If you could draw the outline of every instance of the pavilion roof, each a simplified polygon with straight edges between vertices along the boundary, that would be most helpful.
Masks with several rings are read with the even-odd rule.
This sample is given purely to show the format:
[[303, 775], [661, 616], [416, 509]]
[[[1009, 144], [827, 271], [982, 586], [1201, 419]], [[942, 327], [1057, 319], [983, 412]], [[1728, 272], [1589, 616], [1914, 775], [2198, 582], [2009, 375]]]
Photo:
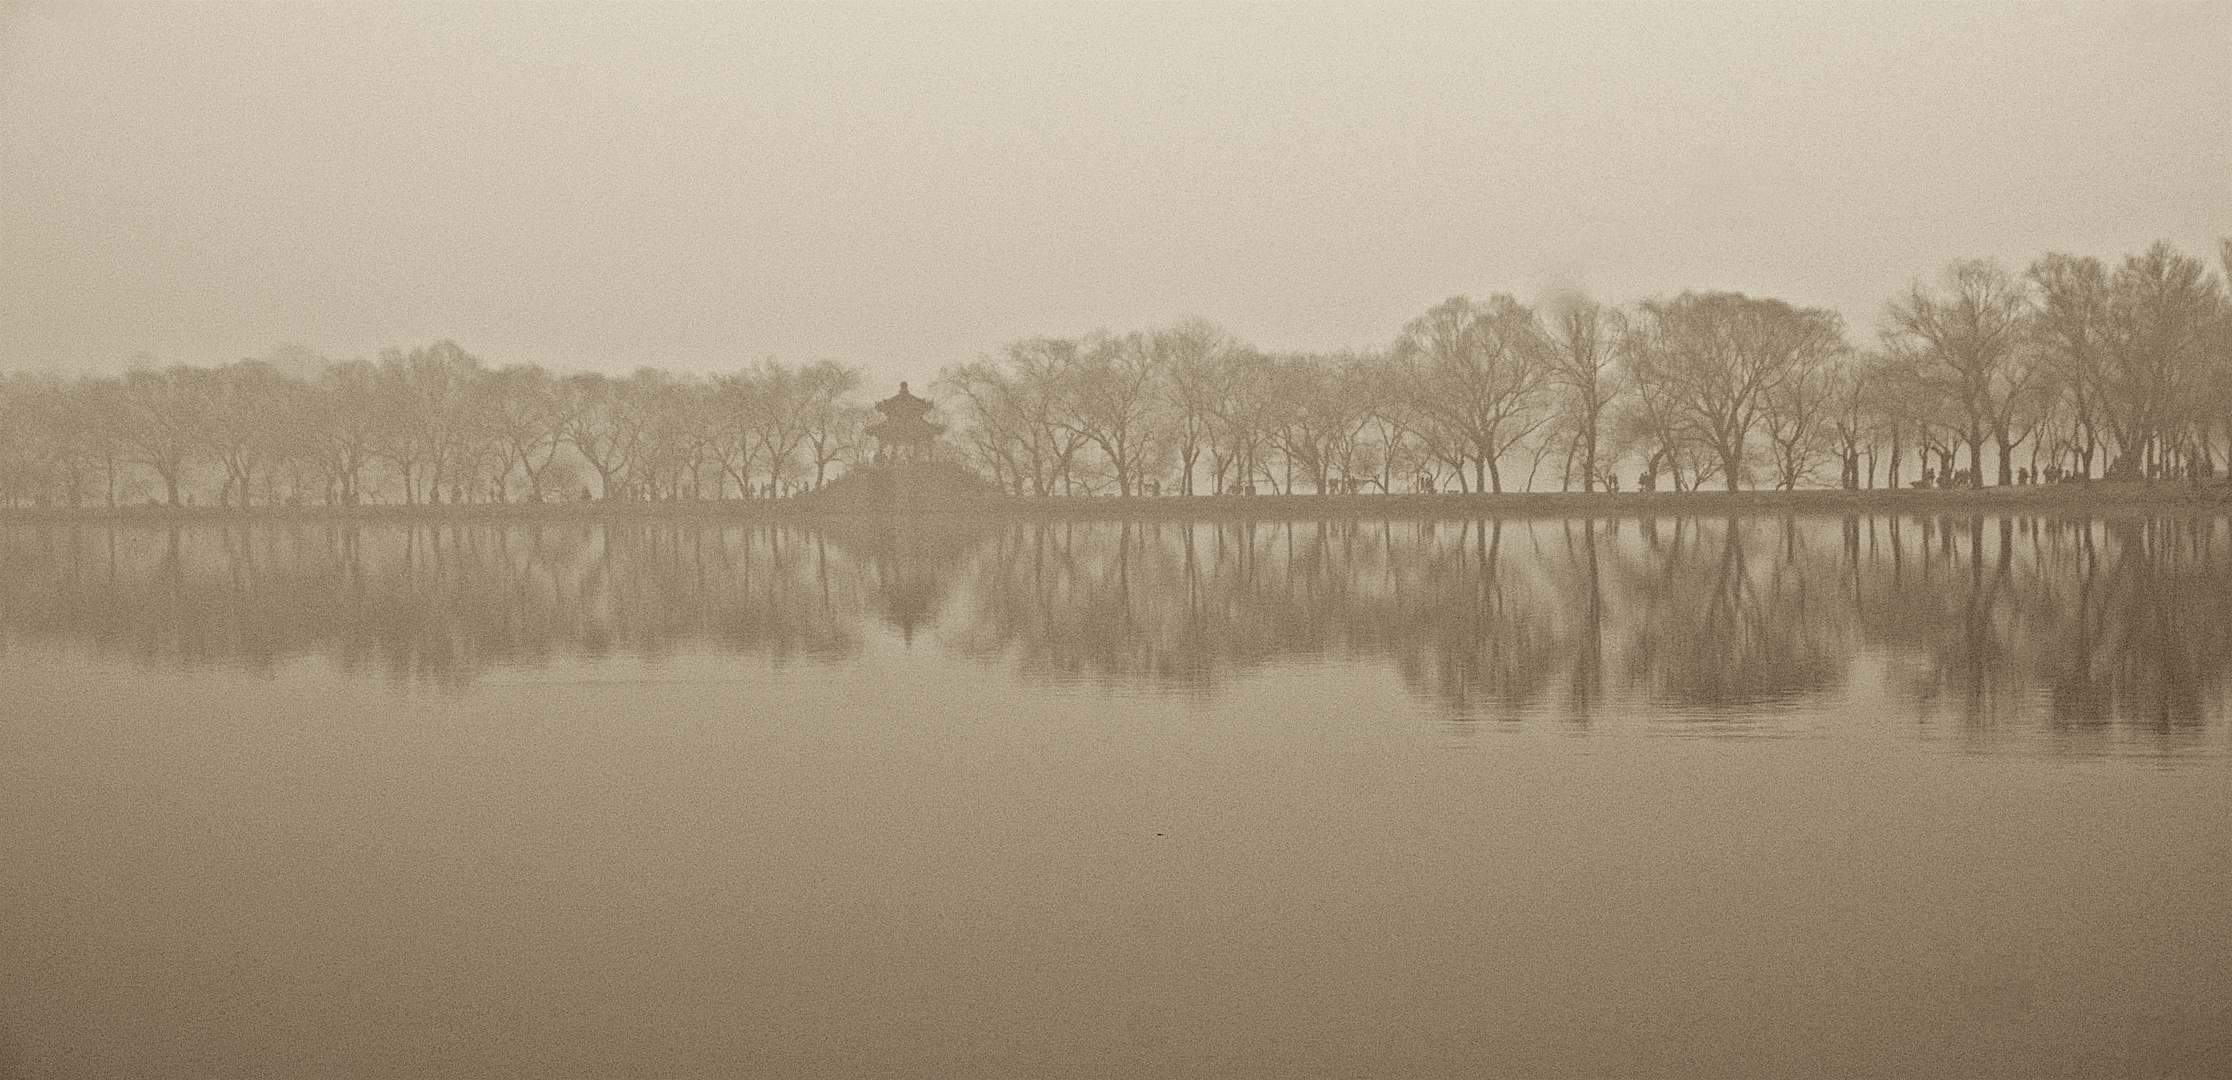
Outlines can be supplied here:
[[919, 420], [934, 407], [932, 403], [909, 393], [906, 382], [901, 382], [899, 392], [891, 397], [875, 403], [874, 408], [892, 421]]

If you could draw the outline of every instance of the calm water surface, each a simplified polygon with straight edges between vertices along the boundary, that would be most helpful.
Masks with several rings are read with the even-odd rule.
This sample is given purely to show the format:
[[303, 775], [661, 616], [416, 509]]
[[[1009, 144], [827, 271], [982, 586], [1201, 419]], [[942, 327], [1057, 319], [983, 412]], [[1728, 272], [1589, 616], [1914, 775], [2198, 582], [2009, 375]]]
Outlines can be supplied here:
[[0, 527], [0, 1076], [2107, 1076], [2232, 1076], [2232, 523], [1875, 519], [889, 527]]

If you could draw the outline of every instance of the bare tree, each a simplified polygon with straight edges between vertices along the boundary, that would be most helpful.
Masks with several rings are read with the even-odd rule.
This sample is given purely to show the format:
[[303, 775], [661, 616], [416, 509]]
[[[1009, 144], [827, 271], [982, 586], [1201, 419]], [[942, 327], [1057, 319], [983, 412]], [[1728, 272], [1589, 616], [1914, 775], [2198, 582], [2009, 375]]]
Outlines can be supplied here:
[[1481, 305], [1456, 296], [1406, 324], [1392, 352], [1402, 368], [1412, 407], [1452, 447], [1460, 447], [1474, 468], [1474, 489], [1502, 491], [1498, 462], [1503, 453], [1542, 422], [1540, 398], [1549, 376], [1539, 327], [1531, 312], [1507, 295], [1498, 295]]
[[1190, 495], [1195, 491], [1194, 468], [1206, 446], [1212, 440], [1219, 383], [1226, 376], [1234, 344], [1222, 328], [1195, 317], [1151, 333], [1160, 375], [1159, 402], [1168, 442], [1178, 464], [1180, 493]]
[[33, 505], [47, 505], [60, 488], [66, 505], [79, 505], [68, 418], [64, 408], [64, 390], [59, 380], [51, 376], [18, 373], [0, 378], [0, 471], [0, 502], [11, 504], [27, 500]]
[[2050, 253], [2033, 263], [2027, 274], [2033, 288], [2033, 342], [2038, 351], [2043, 380], [2068, 414], [2074, 429], [2071, 449], [2080, 476], [2091, 476], [2093, 457], [2102, 440], [2101, 429], [2107, 415], [2108, 272], [2099, 259]]
[[70, 389], [68, 411], [72, 424], [83, 432], [83, 452], [97, 464], [101, 474], [105, 506], [114, 507], [119, 504], [119, 484], [128, 447], [124, 440], [124, 429], [128, 412], [121, 383], [109, 378], [82, 377]]
[[2191, 444], [2186, 441], [2198, 417], [2193, 408], [2201, 397], [2211, 350], [2210, 337], [2224, 295], [2220, 284], [2201, 261], [2180, 255], [2167, 242], [2158, 242], [2139, 255], [2127, 257], [2110, 281], [2107, 310], [2106, 393], [2102, 396], [2119, 449], [2114, 471], [2122, 475], [2155, 475], [2172, 467], [2174, 457]]
[[422, 493], [428, 502], [439, 502], [444, 484], [449, 481], [454, 499], [460, 486], [450, 469], [469, 455], [470, 413], [475, 384], [484, 372], [483, 364], [447, 339], [425, 348], [383, 350], [378, 363], [375, 398], [366, 404], [380, 414], [378, 453], [395, 465], [401, 479], [406, 505], [417, 502]]
[[1658, 400], [1668, 423], [1694, 440], [1715, 459], [1728, 490], [1737, 490], [1745, 472], [1750, 440], [1761, 418], [1766, 392], [1793, 369], [1823, 364], [1845, 352], [1840, 319], [1831, 311], [1797, 308], [1778, 300], [1756, 299], [1730, 292], [1687, 292], [1669, 301], [1647, 301], [1631, 362], [1645, 397]]
[[828, 467], [839, 459], [872, 414], [865, 408], [847, 401], [863, 381], [859, 371], [824, 359], [808, 366], [799, 374], [803, 389], [804, 443], [814, 467], [813, 488], [818, 491], [826, 482]]
[[710, 428], [705, 439], [705, 449], [717, 470], [722, 490], [733, 479], [742, 498], [753, 497], [759, 447], [751, 431], [753, 418], [762, 407], [758, 400], [760, 389], [749, 370], [716, 376], [707, 392], [708, 400], [699, 421]]
[[701, 395], [698, 380], [657, 369], [643, 368], [626, 378], [623, 396], [638, 434], [629, 477], [632, 498], [669, 501], [679, 498], [685, 486], [685, 478], [695, 472], [697, 450], [701, 447], [692, 403]]
[[125, 400], [130, 413], [123, 438], [137, 452], [138, 460], [152, 470], [164, 484], [168, 505], [181, 506], [181, 486], [193, 458], [202, 442], [194, 396], [188, 384], [190, 369], [181, 365], [160, 371], [137, 365], [124, 376]]
[[1135, 495], [1144, 462], [1153, 453], [1156, 432], [1153, 423], [1162, 357], [1150, 336], [1136, 332], [1119, 336], [1096, 335], [1079, 355], [1066, 411], [1066, 425], [1096, 446], [1109, 464], [1119, 496]]
[[2213, 376], [2207, 389], [2209, 404], [2207, 408], [2225, 439], [2227, 472], [2232, 472], [2232, 236], [2220, 239], [2219, 250], [2221, 279], [2226, 292], [2221, 296], [2214, 328], [2212, 354], [2207, 365]]
[[565, 443], [568, 414], [559, 383], [544, 369], [529, 365], [514, 365], [492, 373], [481, 386], [476, 407], [501, 453], [505, 472], [518, 471], [528, 483], [528, 500], [539, 503], [545, 500], [544, 477]]
[[1334, 472], [1346, 473], [1346, 465], [1353, 459], [1355, 436], [1369, 415], [1364, 401], [1352, 394], [1344, 375], [1354, 367], [1346, 358], [1299, 353], [1271, 357], [1270, 370], [1270, 394], [1266, 428], [1271, 445], [1278, 450], [1285, 466], [1283, 493], [1294, 494], [1294, 469], [1299, 468], [1318, 494], [1328, 494]]
[[1762, 428], [1770, 447], [1776, 486], [1788, 492], [1808, 477], [1824, 452], [1832, 449], [1838, 399], [1847, 375], [1843, 364], [1833, 361], [1827, 363], [1796, 365], [1770, 384], [1762, 395]]
[[1581, 460], [1584, 492], [1594, 491], [1602, 475], [1599, 465], [1599, 443], [1607, 412], [1620, 393], [1618, 352], [1629, 336], [1623, 312], [1577, 294], [1553, 298], [1545, 313], [1545, 342], [1552, 381], [1558, 388], [1561, 407], [1570, 424], [1572, 436]]
[[1082, 349], [1075, 339], [1037, 338], [1008, 344], [999, 358], [948, 369], [940, 379], [947, 392], [958, 399], [969, 439], [976, 445], [977, 459], [1008, 479], [1017, 489], [1044, 496], [1073, 490], [1073, 462], [1088, 440], [1068, 419], [1072, 411], [1064, 400], [1071, 390]]
[[1631, 324], [1622, 353], [1625, 382], [1631, 389], [1612, 414], [1612, 429], [1615, 439], [1613, 457], [1636, 456], [1644, 463], [1637, 480], [1639, 490], [1656, 490], [1662, 469], [1672, 490], [1683, 491], [1682, 454], [1686, 441], [1683, 414], [1673, 380], [1652, 378], [1650, 368], [1643, 363], [1645, 340], [1641, 326]]
[[756, 398], [757, 409], [752, 413], [751, 427], [768, 471], [770, 493], [781, 497], [789, 468], [793, 465], [797, 451], [807, 436], [810, 390], [799, 372], [772, 359], [755, 366], [751, 374], [758, 391]]
[[364, 360], [357, 359], [328, 367], [320, 373], [306, 404], [314, 419], [318, 433], [314, 453], [318, 468], [324, 474], [328, 501], [351, 506], [362, 503], [364, 471], [378, 453], [384, 419], [378, 406], [379, 378], [376, 367]]
[[2036, 366], [2027, 362], [2028, 299], [2018, 280], [1995, 263], [1986, 260], [1967, 260], [1949, 266], [1936, 290], [1914, 283], [1905, 296], [1887, 305], [1883, 337], [1889, 350], [1904, 357], [1958, 407], [1962, 422], [1961, 434], [1970, 451], [1970, 474], [1982, 485], [1981, 450], [1988, 436], [2000, 436], [1999, 485], [2011, 484], [2011, 452], [2006, 440], [2010, 423], [2030, 385]]
[[1346, 355], [1342, 382], [1346, 392], [1364, 416], [1359, 427], [1360, 453], [1370, 456], [1370, 480], [1383, 494], [1393, 491], [1397, 476], [1414, 473], [1420, 456], [1393, 365], [1384, 352], [1359, 352]]
[[[1873, 430], [1869, 413], [1869, 383], [1876, 361], [1875, 357], [1857, 357], [1837, 367], [1829, 388], [1828, 423], [1835, 454], [1839, 463], [1839, 487], [1848, 490], [1874, 485], [1875, 462], [1871, 436]], [[1864, 455], [1868, 461], [1866, 469], [1861, 468]]]
[[612, 500], [626, 497], [629, 470], [642, 438], [643, 415], [627, 383], [594, 371], [570, 376], [563, 383], [566, 403], [567, 439], [599, 478], [599, 499]]
[[1253, 494], [1274, 405], [1273, 358], [1252, 347], [1241, 347], [1227, 354], [1222, 377], [1216, 380], [1211, 409], [1212, 423], [1208, 450], [1216, 493]]
[[188, 384], [198, 399], [199, 433], [205, 453], [224, 467], [225, 477], [217, 505], [229, 506], [232, 493], [238, 491], [241, 508], [250, 507], [256, 471], [274, 457], [273, 437], [280, 427], [273, 419], [283, 415], [288, 403], [282, 399], [283, 379], [271, 366], [260, 361], [247, 360], [214, 369], [189, 369]]

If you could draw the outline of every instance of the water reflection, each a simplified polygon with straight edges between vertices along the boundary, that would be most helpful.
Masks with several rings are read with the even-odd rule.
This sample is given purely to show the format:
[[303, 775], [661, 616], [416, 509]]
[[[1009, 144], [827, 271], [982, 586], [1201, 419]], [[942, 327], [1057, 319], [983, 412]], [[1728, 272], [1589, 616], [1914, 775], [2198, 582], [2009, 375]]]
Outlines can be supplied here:
[[854, 616], [880, 587], [869, 568], [834, 554], [818, 535], [768, 530], [687, 530], [617, 527], [0, 529], [0, 556], [12, 570], [0, 582], [0, 621], [8, 641], [83, 644], [150, 664], [268, 666], [304, 655], [326, 655], [347, 671], [377, 670], [398, 678], [460, 683], [492, 668], [621, 653], [657, 658], [687, 647], [837, 659], [858, 651], [861, 631]]
[[0, 529], [0, 633], [9, 644], [85, 647], [150, 665], [269, 665], [308, 655], [401, 679], [461, 683], [493, 668], [617, 654], [656, 658], [684, 649], [836, 661], [857, 654], [873, 627], [1025, 675], [1205, 691], [1280, 663], [1338, 658], [1383, 663], [1448, 715], [1476, 720], [1548, 715], [1575, 726], [1641, 711], [1699, 732], [1758, 730], [1789, 710], [1876, 680], [1940, 736], [1978, 747], [2042, 738], [2061, 749], [2174, 751], [2202, 744], [2224, 713], [2232, 654], [2232, 543], [2225, 520], [2067, 521], [2002, 518], [1736, 519], [1523, 522], [1117, 523], [863, 523], [820, 530], [695, 525], [145, 528], [26, 526]]

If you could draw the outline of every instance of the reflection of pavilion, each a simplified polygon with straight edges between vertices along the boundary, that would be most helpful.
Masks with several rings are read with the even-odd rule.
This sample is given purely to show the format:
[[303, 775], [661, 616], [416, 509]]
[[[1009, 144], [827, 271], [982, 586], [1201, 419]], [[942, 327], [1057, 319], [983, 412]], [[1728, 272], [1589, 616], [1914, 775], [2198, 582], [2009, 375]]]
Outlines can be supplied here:
[[935, 625], [950, 592], [952, 573], [989, 535], [982, 523], [961, 516], [935, 515], [901, 520], [878, 516], [835, 519], [822, 530], [835, 544], [867, 562], [875, 574], [878, 607], [910, 644], [916, 629]]
[[880, 445], [878, 460], [930, 462], [935, 439], [943, 430], [943, 426], [927, 421], [926, 415], [933, 407], [932, 403], [909, 393], [907, 382], [901, 381], [898, 394], [875, 403], [874, 407], [886, 419], [866, 428], [866, 433], [876, 438]]

